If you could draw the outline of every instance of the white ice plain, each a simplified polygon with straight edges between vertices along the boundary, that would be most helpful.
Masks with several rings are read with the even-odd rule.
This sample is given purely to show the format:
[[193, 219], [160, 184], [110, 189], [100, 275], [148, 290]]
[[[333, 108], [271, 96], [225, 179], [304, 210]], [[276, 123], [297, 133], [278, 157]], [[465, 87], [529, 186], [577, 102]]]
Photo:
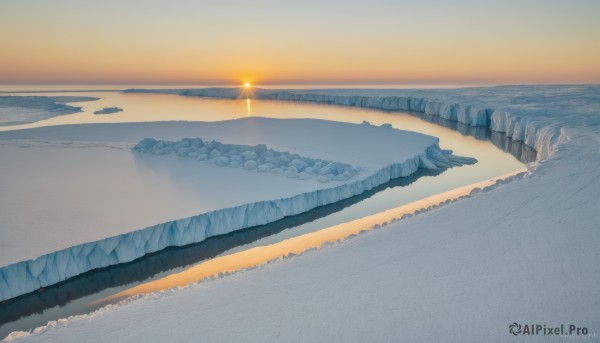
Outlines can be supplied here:
[[[412, 174], [419, 168], [435, 169], [475, 162], [467, 158], [458, 158], [439, 148], [435, 137], [393, 129], [388, 126], [375, 127], [367, 123], [361, 125], [315, 120], [286, 120], [259, 118], [210, 123], [193, 122], [66, 125], [0, 133], [0, 160], [12, 162], [0, 165], [0, 189], [4, 190], [0, 202], [0, 226], [11, 229], [0, 231], [0, 300], [8, 299], [63, 280], [93, 269], [129, 261], [170, 246], [180, 246], [201, 241], [208, 237], [267, 223], [356, 195], [395, 178]], [[257, 164], [252, 168], [240, 165], [231, 166], [231, 158], [256, 154], [245, 162]], [[207, 146], [211, 147], [206, 159], [199, 159]], [[188, 137], [202, 137], [173, 142], [163, 140], [179, 140]], [[220, 163], [227, 158], [227, 165]]]
[[[547, 149], [544, 161], [533, 165], [533, 174], [450, 205], [418, 215], [332, 247], [312, 251], [298, 257], [221, 279], [167, 292], [148, 295], [86, 315], [54, 322], [31, 333], [15, 333], [12, 337], [31, 342], [55, 340], [74, 342], [93, 337], [97, 341], [165, 340], [227, 342], [243, 339], [247, 342], [278, 341], [368, 341], [372, 342], [501, 341], [511, 342], [525, 338], [529, 341], [596, 341], [600, 332], [600, 219], [600, 159], [599, 154], [600, 86], [523, 86], [475, 89], [404, 91], [311, 91], [317, 97], [345, 96], [348, 92], [381, 105], [386, 97], [419, 97], [452, 105], [479, 106], [493, 110], [487, 125], [503, 124], [508, 135], [518, 134], [523, 126], [530, 142]], [[591, 335], [587, 337], [534, 336], [514, 337], [508, 330], [512, 322], [585, 326]]]

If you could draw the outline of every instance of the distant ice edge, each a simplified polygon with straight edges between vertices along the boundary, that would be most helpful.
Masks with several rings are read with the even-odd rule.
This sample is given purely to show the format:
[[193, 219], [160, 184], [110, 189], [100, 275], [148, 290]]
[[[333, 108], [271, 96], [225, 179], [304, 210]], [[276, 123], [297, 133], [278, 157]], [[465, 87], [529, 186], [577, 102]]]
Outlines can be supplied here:
[[341, 105], [388, 110], [413, 111], [435, 116], [472, 126], [484, 126], [498, 132], [504, 132], [509, 137], [516, 141], [523, 141], [526, 145], [535, 149], [538, 153], [537, 159], [542, 159], [549, 156], [560, 135], [560, 128], [541, 121], [537, 118], [517, 115], [505, 111], [486, 108], [479, 108], [475, 106], [449, 103], [440, 100], [417, 97], [386, 96], [382, 97], [366, 96], [350, 96], [330, 95], [314, 93], [296, 93], [284, 91], [264, 93], [258, 93], [258, 97], [262, 99], [302, 101], [328, 103]]
[[367, 191], [392, 179], [409, 176], [420, 168], [436, 169], [475, 163], [474, 159], [452, 155], [452, 151], [440, 149], [437, 139], [433, 144], [426, 148], [424, 152], [403, 162], [390, 165], [361, 180], [276, 200], [264, 201], [212, 211], [187, 218], [175, 220], [93, 242], [89, 242], [44, 255], [33, 260], [23, 261], [0, 268], [0, 301], [11, 299], [57, 283], [91, 270], [132, 261], [149, 253], [156, 252], [171, 246], [181, 246], [202, 241], [209, 237], [269, 223], [290, 216], [299, 214], [320, 206], [331, 204]]
[[[507, 111], [448, 102], [436, 99], [430, 99], [422, 97], [404, 96], [337, 95], [323, 94], [318, 91], [288, 91], [276, 90], [256, 89], [252, 95], [257, 99], [324, 103], [387, 110], [412, 111], [436, 116], [468, 125], [488, 127], [493, 131], [502, 132], [515, 141], [521, 141], [538, 152], [537, 159], [544, 159], [548, 157], [556, 145], [565, 138], [559, 123], [534, 116], [522, 115]], [[139, 93], [167, 93], [185, 96], [194, 96], [235, 99], [240, 97], [240, 90], [236, 88], [207, 88], [203, 89], [163, 90], [128, 89], [124, 92]]]

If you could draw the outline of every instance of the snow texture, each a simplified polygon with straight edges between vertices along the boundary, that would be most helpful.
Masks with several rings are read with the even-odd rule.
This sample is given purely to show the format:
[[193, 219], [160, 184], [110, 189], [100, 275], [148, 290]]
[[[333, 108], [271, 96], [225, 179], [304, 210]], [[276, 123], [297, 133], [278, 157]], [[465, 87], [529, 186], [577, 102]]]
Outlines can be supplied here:
[[268, 148], [264, 144], [253, 146], [225, 144], [214, 140], [204, 141], [200, 138], [186, 138], [177, 142], [158, 140], [147, 138], [138, 143], [133, 149], [139, 152], [157, 154], [155, 155], [175, 154], [181, 157], [191, 158], [200, 161], [205, 161], [222, 167], [241, 168], [245, 170], [253, 170], [261, 173], [284, 174], [289, 178], [308, 180], [314, 177], [317, 181], [325, 183], [331, 181], [347, 181], [358, 173], [357, 169], [348, 164], [304, 157], [297, 154], [292, 154], [288, 152], [281, 152]]
[[[368, 171], [360, 178], [355, 177], [326, 188], [317, 187], [307, 192], [277, 199], [247, 203], [242, 205], [218, 209], [182, 219], [173, 220], [91, 242], [79, 244], [26, 261], [14, 263], [0, 268], [0, 300], [9, 299], [64, 280], [90, 270], [130, 261], [170, 246], [181, 246], [202, 241], [208, 237], [268, 223], [351, 197], [396, 178], [410, 175], [420, 168], [436, 169], [476, 162], [472, 159], [452, 156], [451, 151], [440, 149], [436, 138], [419, 134], [365, 124], [361, 125], [338, 123], [319, 120], [283, 120], [259, 118], [249, 118], [241, 120], [211, 123], [155, 123], [60, 126], [3, 133], [4, 138], [61, 137], [70, 136], [70, 140], [81, 134], [91, 140], [101, 137], [115, 139], [119, 137], [119, 129], [125, 127], [128, 135], [144, 134], [144, 128], [152, 128], [165, 133], [167, 127], [181, 127], [194, 132], [206, 131], [220, 136], [226, 133], [239, 139], [247, 135], [294, 146], [303, 146], [302, 151], [308, 151], [312, 145], [320, 147], [319, 157], [336, 155], [348, 160], [362, 160]], [[153, 152], [162, 152], [162, 148], [171, 145], [145, 139], [140, 147], [147, 148], [151, 146]], [[395, 146], [394, 154], [385, 151], [373, 153], [373, 147], [386, 142], [390, 146]], [[341, 175], [356, 169], [344, 163], [334, 165], [340, 167]], [[267, 166], [268, 162], [256, 157], [247, 161], [257, 161], [255, 167]], [[324, 132], [311, 140], [306, 140], [306, 132], [317, 133]], [[370, 138], [368, 143], [356, 141], [354, 137], [362, 135]], [[319, 163], [317, 158], [296, 161], [301, 165], [307, 161], [315, 161], [312, 168]], [[173, 146], [196, 142], [200, 141], [183, 140]], [[351, 142], [355, 142], [352, 151], [343, 151]], [[249, 149], [243, 152], [248, 157], [256, 152]], [[327, 165], [321, 165], [319, 171], [330, 171]], [[302, 178], [309, 174], [302, 170], [297, 177]], [[210, 143], [222, 147], [228, 147], [230, 153], [233, 146]], [[239, 146], [235, 150], [246, 148]]]
[[14, 333], [13, 338], [26, 337], [23, 341], [34, 342], [53, 340], [78, 341], [93, 337], [98, 341], [153, 339], [158, 340], [183, 340], [200, 335], [207, 341], [236, 341], [241, 337], [248, 342], [274, 341], [360, 341], [381, 342], [402, 340], [416, 342], [451, 341], [455, 342], [516, 341], [507, 328], [513, 322], [558, 325], [562, 322], [587, 327], [593, 337], [528, 336], [527, 341], [597, 340], [600, 329], [600, 263], [600, 233], [598, 229], [600, 200], [600, 153], [600, 86], [515, 86], [476, 89], [395, 91], [385, 90], [298, 91], [299, 94], [324, 94], [328, 96], [375, 96], [377, 104], [391, 92], [395, 96], [418, 95], [433, 99], [443, 98], [449, 103], [493, 109], [488, 124], [529, 141], [546, 159], [535, 164], [532, 174], [495, 187], [491, 192], [479, 191], [460, 201], [400, 221], [332, 248], [315, 251], [287, 261], [211, 282], [134, 298], [91, 314], [53, 322], [31, 333]]
[[107, 107], [100, 110], [98, 110], [94, 112], [93, 113], [97, 115], [111, 114], [123, 111], [123, 109], [116, 107]]
[[98, 98], [88, 97], [60, 96], [51, 97], [41, 96], [0, 96], [0, 125], [3, 126], [24, 124], [31, 123], [61, 115], [76, 113], [81, 111], [81, 107], [76, 107], [63, 104], [69, 102], [92, 101], [98, 100]]

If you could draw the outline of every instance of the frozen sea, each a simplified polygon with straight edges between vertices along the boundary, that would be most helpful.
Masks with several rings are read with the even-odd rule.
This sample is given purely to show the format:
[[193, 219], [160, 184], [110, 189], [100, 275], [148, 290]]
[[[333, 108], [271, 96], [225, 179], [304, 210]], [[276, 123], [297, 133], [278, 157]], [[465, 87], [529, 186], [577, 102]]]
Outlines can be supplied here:
[[[440, 138], [440, 146], [454, 150], [457, 154], [478, 158], [479, 164], [449, 170], [432, 178], [422, 178], [405, 187], [390, 188], [373, 195], [366, 201], [362, 201], [346, 210], [316, 220], [316, 224], [308, 225], [302, 230], [287, 230], [277, 237], [263, 238], [257, 245], [279, 241], [286, 238], [398, 206], [437, 193], [523, 169], [525, 163], [532, 162], [536, 152], [483, 128], [474, 128], [449, 122], [445, 122], [400, 111], [384, 111], [306, 103], [244, 99], [233, 100], [186, 97], [169, 94], [134, 94], [111, 92], [60, 92], [58, 93], [34, 93], [34, 95], [72, 96], [76, 95], [98, 97], [98, 101], [79, 103], [84, 112], [59, 116], [31, 124], [4, 129], [23, 129], [57, 125], [91, 123], [116, 123], [156, 121], [215, 121], [253, 116], [279, 118], [285, 119], [306, 117], [356, 123], [366, 120], [375, 125], [388, 123], [397, 128], [429, 134]], [[98, 116], [92, 112], [109, 107], [123, 108], [122, 112]], [[9, 139], [11, 135], [8, 131], [4, 139]], [[189, 188], [184, 187], [186, 191], [189, 198]], [[88, 172], [90, 178], [95, 174]], [[173, 198], [179, 197], [174, 193]]]

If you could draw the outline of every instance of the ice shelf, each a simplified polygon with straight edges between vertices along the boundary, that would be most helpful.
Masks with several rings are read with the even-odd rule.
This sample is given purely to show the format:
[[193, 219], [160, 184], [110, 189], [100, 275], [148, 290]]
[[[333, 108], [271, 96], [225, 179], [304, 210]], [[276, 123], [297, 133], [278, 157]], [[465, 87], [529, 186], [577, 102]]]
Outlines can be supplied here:
[[[210, 144], [215, 164], [212, 169], [202, 169], [201, 176], [206, 182], [201, 191], [207, 200], [222, 194], [224, 189], [233, 185], [225, 180], [218, 182], [213, 181], [226, 170], [237, 180], [243, 180], [247, 185], [242, 184], [216, 207], [199, 206], [197, 215], [177, 218], [175, 209], [170, 212], [174, 218], [142, 227], [112, 225], [111, 229], [95, 228], [93, 218], [88, 218], [89, 225], [66, 224], [43, 234], [61, 238], [57, 240], [42, 240], [43, 245], [31, 251], [26, 240], [23, 247], [12, 244], [14, 231], [3, 231], [2, 244], [13, 247], [15, 256], [1, 256], [4, 261], [27, 255], [29, 260], [18, 260], [0, 268], [0, 300], [6, 300], [64, 280], [90, 270], [130, 261], [170, 246], [180, 246], [201, 241], [209, 237], [268, 223], [357, 195], [392, 179], [409, 175], [421, 168], [436, 169], [475, 163], [473, 159], [453, 156], [451, 151], [439, 149], [437, 138], [416, 133], [393, 129], [387, 125], [353, 124], [304, 119], [292, 120], [247, 118], [226, 122], [95, 124], [59, 126], [0, 133], [0, 141], [6, 144], [15, 141], [23, 147], [41, 143], [47, 156], [53, 150], [69, 149], [70, 143], [84, 144], [93, 142], [95, 149], [79, 150], [92, 156], [101, 152], [105, 154], [102, 164], [111, 164], [112, 154], [123, 154], [123, 149], [115, 149], [115, 142], [136, 142], [142, 137], [157, 137], [142, 140], [130, 154], [138, 154], [142, 151], [160, 154], [174, 152], [180, 153], [180, 159], [199, 165], [209, 165], [197, 160], [200, 150]], [[219, 158], [234, 151], [229, 157], [246, 155], [250, 161], [270, 169], [271, 174], [251, 172], [242, 168], [219, 168]], [[19, 223], [14, 228], [34, 237], [50, 226], [28, 228]], [[282, 169], [285, 163], [289, 179], [271, 171], [277, 168]], [[105, 177], [100, 170], [96, 175], [92, 170], [90, 179]], [[141, 221], [155, 215], [142, 211]], [[157, 139], [180, 139], [180, 142], [165, 142]], [[127, 184], [123, 184], [119, 191], [127, 193]], [[204, 138], [189, 138], [191, 133]], [[281, 165], [273, 165], [275, 156]], [[89, 194], [90, 202], [94, 202], [94, 194]], [[139, 204], [144, 204], [147, 199], [139, 199]], [[170, 156], [154, 156], [163, 160]], [[311, 180], [303, 174], [316, 176]], [[9, 177], [2, 182], [14, 182]], [[119, 202], [119, 192], [113, 200]], [[105, 235], [116, 230], [117, 235]], [[122, 206], [133, 206], [130, 201]], [[199, 149], [190, 149], [194, 143]], [[190, 152], [196, 159], [191, 160]]]

